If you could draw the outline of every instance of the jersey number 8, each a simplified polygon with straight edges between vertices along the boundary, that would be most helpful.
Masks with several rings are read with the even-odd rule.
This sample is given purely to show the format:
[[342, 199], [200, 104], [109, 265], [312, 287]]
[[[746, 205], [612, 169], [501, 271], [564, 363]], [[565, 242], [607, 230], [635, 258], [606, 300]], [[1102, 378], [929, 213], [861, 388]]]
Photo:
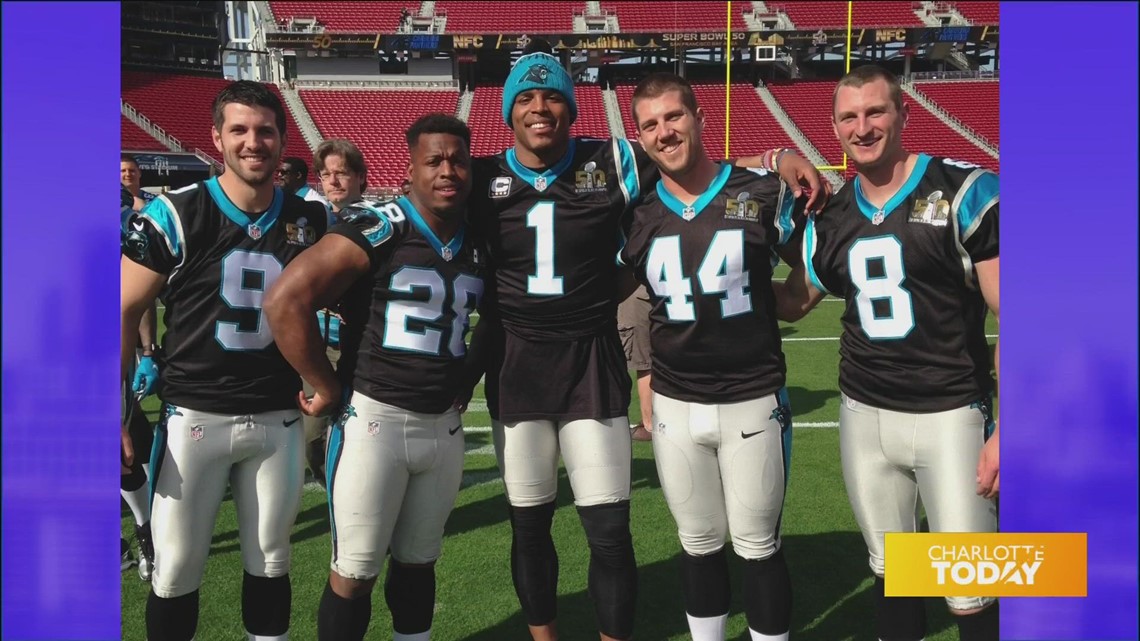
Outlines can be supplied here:
[[[911, 294], [900, 285], [906, 279], [901, 244], [895, 236], [882, 236], [857, 240], [850, 248], [848, 266], [850, 277], [857, 290], [855, 298], [861, 325], [868, 339], [888, 340], [905, 338], [915, 326]], [[876, 316], [873, 302], [878, 300], [886, 300], [890, 312], [881, 316]], [[881, 262], [882, 275], [871, 276], [869, 265], [874, 262]]]

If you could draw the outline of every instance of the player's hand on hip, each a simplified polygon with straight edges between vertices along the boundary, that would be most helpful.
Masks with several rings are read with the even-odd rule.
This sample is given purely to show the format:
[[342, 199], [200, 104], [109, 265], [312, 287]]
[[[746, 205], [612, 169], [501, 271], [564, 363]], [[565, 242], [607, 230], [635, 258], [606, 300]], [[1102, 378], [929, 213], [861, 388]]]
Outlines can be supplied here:
[[140, 360], [135, 372], [132, 384], [132, 390], [137, 393], [141, 392], [141, 397], [146, 397], [153, 393], [159, 379], [159, 371], [157, 365], [152, 356], [143, 356]]
[[809, 212], [821, 211], [832, 195], [831, 185], [808, 160], [794, 153], [789, 152], [782, 155], [778, 162], [778, 172], [782, 180], [793, 188], [795, 197], [798, 198], [806, 193], [809, 197], [804, 209]]
[[310, 398], [305, 395], [304, 391], [298, 392], [298, 406], [301, 412], [306, 415], [312, 417], [321, 417], [329, 415], [336, 411], [338, 405], [341, 399], [341, 390], [337, 390], [327, 396], [323, 395], [318, 391]]
[[999, 495], [999, 483], [1000, 479], [999, 466], [1000, 459], [999, 454], [999, 435], [997, 431], [987, 440], [981, 451], [977, 468], [977, 494], [989, 500]]
[[133, 447], [133, 442], [130, 435], [128, 425], [124, 424], [121, 427], [121, 475], [127, 475], [131, 473], [131, 467], [133, 466], [135, 455]]

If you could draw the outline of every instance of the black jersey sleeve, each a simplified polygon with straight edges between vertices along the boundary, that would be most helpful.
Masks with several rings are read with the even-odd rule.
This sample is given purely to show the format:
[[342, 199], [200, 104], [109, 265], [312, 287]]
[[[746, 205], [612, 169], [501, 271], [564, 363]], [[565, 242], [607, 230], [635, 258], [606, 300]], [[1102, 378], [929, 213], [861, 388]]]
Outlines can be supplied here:
[[655, 188], [656, 184], [660, 178], [659, 170], [654, 162], [650, 158], [639, 141], [631, 141], [623, 139], [618, 139], [622, 146], [627, 148], [630, 155], [629, 166], [636, 170], [636, 178], [638, 185], [639, 193], [643, 196]]
[[957, 227], [958, 238], [969, 257], [976, 263], [996, 257], [999, 252], [999, 182], [998, 175], [990, 171], [978, 168], [968, 175], [957, 192], [951, 207]]
[[393, 203], [381, 205], [374, 203], [358, 203], [344, 209], [340, 221], [327, 232], [342, 236], [352, 241], [369, 256], [371, 273], [378, 271], [387, 261], [394, 251], [399, 239], [405, 232], [406, 217], [401, 209]]
[[131, 260], [157, 273], [170, 274], [185, 261], [185, 235], [180, 217], [168, 200], [164, 198], [152, 200], [142, 211], [131, 214], [121, 234], [122, 242], [121, 253]]

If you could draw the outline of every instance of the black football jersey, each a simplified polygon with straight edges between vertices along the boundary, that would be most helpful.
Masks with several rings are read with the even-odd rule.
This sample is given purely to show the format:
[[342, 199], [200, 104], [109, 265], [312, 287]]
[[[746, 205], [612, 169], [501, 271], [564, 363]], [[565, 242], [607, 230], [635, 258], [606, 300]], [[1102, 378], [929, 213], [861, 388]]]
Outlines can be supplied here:
[[786, 373], [771, 281], [778, 248], [794, 242], [803, 205], [776, 175], [760, 170], [748, 170], [724, 164], [706, 192], [688, 208], [659, 182], [635, 210], [628, 239], [619, 260], [633, 266], [638, 279], [646, 285], [651, 304], [652, 388], [662, 394], [685, 402], [716, 403], [742, 402], [775, 393], [784, 386]]
[[460, 385], [470, 313], [478, 307], [484, 290], [482, 260], [476, 243], [463, 226], [448, 243], [441, 242], [407, 197], [385, 204], [361, 203], [342, 211], [342, 221], [329, 232], [346, 236], [370, 256], [370, 273], [351, 286], [339, 305], [346, 324], [341, 329], [342, 356], [337, 367], [342, 383], [375, 400], [415, 412], [444, 413], [454, 402]]
[[215, 177], [160, 196], [128, 220], [122, 251], [128, 258], [168, 278], [160, 297], [165, 306], [161, 396], [166, 402], [200, 411], [228, 414], [247, 414], [293, 408], [302, 383], [277, 348], [261, 308], [265, 294], [291, 260], [317, 241], [325, 231], [325, 208], [276, 189], [269, 209], [252, 217], [232, 204]]
[[623, 139], [600, 139], [573, 138], [567, 153], [561, 162], [539, 174], [517, 162], [513, 148], [499, 155], [475, 159], [473, 185], [468, 211], [473, 226], [487, 243], [494, 277], [488, 287], [506, 330], [532, 340], [556, 339], [562, 340], [594, 334], [616, 321], [616, 269], [614, 258], [621, 244], [623, 214], [657, 178], [656, 169], [639, 145]]
[[953, 160], [921, 155], [905, 185], [879, 210], [864, 199], [858, 177], [839, 192], [819, 218], [808, 221], [802, 250], [814, 287], [845, 299], [840, 349], [840, 389], [852, 399], [885, 409], [920, 413], [951, 410], [977, 401], [991, 392], [990, 357], [985, 331], [986, 307], [973, 265], [999, 255], [998, 175], [988, 170]]

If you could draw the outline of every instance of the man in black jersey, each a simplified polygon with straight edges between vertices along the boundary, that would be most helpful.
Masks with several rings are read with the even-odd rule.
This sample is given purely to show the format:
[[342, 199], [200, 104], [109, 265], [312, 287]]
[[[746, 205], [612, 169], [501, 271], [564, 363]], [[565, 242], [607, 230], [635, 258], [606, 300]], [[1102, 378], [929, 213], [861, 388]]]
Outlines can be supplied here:
[[304, 465], [303, 432], [295, 398], [301, 389], [300, 379], [278, 351], [262, 308], [263, 297], [288, 262], [317, 241], [325, 231], [326, 209], [273, 186], [273, 173], [284, 145], [285, 111], [279, 99], [262, 84], [244, 81], [228, 85], [214, 100], [212, 137], [224, 159], [225, 172], [220, 176], [167, 193], [130, 218], [127, 230], [138, 235], [124, 245], [122, 267], [122, 367], [124, 378], [133, 358], [140, 315], [161, 292], [164, 305], [162, 415], [151, 454], [152, 527], [156, 557], [147, 609], [147, 636], [150, 641], [190, 641], [196, 631], [200, 587], [217, 512], [229, 484], [237, 511], [243, 568], [242, 613], [248, 639], [287, 640], [291, 604], [290, 535], [300, 503]]
[[744, 560], [743, 595], [752, 640], [787, 641], [790, 626], [792, 586], [781, 546], [779, 531], [791, 449], [791, 413], [785, 388], [785, 365], [771, 284], [772, 269], [782, 255], [791, 265], [799, 262], [792, 240], [797, 203], [791, 190], [774, 174], [711, 161], [702, 144], [704, 116], [688, 83], [677, 75], [656, 72], [641, 81], [633, 95], [631, 111], [646, 152], [661, 170], [661, 179], [634, 212], [628, 241], [619, 255], [649, 290], [655, 458], [662, 490], [677, 524], [682, 547], [682, 579], [688, 623], [694, 641], [724, 641], [730, 602], [729, 576], [724, 544], [730, 534], [734, 552]]
[[[901, 141], [907, 115], [897, 78], [882, 68], [863, 65], [843, 78], [836, 88], [833, 107], [835, 133], [858, 169], [857, 177], [843, 188], [818, 220], [808, 220], [803, 241], [803, 264], [790, 275], [781, 302], [781, 319], [797, 320], [829, 292], [846, 299], [840, 351], [840, 442], [844, 476], [851, 504], [868, 546], [875, 583], [877, 634], [882, 640], [912, 641], [925, 636], [925, 615], [922, 598], [884, 597], [884, 533], [917, 531], [920, 498], [932, 532], [995, 532], [997, 527], [998, 433], [991, 401], [994, 390], [985, 326], [987, 308], [999, 316], [998, 175], [968, 163], [907, 152]], [[997, 640], [999, 607], [993, 598], [946, 598], [964, 641]]]
[[[153, 393], [159, 378], [156, 356], [157, 316], [153, 302], [144, 313], [139, 326], [137, 346], [140, 352], [137, 359], [132, 360], [133, 372], [129, 373], [130, 389], [124, 391], [125, 413], [129, 419], [126, 427], [132, 449], [136, 447], [143, 452], [149, 451], [153, 441], [153, 432], [139, 401]], [[121, 480], [121, 496], [130, 509], [135, 519], [135, 538], [138, 548], [138, 560], [131, 557], [130, 547], [125, 538], [121, 538], [121, 569], [125, 570], [137, 563], [140, 580], [149, 581], [153, 571], [154, 555], [150, 524], [150, 505], [148, 484], [149, 464], [140, 457], [134, 457], [130, 465], [124, 465]], [[123, 155], [121, 165], [122, 182], [120, 211], [121, 247], [125, 248], [141, 240], [143, 234], [129, 231], [127, 224], [131, 216], [147, 202], [136, 196], [138, 183], [138, 164], [132, 156]], [[136, 192], [130, 191], [132, 182]]]
[[[475, 159], [473, 184], [468, 210], [473, 225], [487, 241], [493, 273], [487, 289], [499, 319], [482, 318], [476, 331], [478, 343], [489, 343], [486, 390], [496, 451], [510, 506], [512, 576], [533, 640], [546, 641], [558, 638], [555, 626], [558, 562], [550, 532], [556, 501], [558, 457], [562, 455], [591, 553], [588, 583], [602, 639], [631, 639], [638, 582], [629, 527], [631, 445], [627, 414], [630, 398], [630, 382], [616, 325], [618, 271], [615, 263], [623, 221], [631, 205], [657, 182], [657, 170], [638, 144], [622, 139], [570, 138], [570, 128], [577, 111], [572, 80], [556, 58], [543, 52], [527, 53], [518, 60], [505, 83], [502, 110], [504, 121], [514, 132], [517, 145], [496, 156]], [[826, 185], [809, 163], [789, 152], [779, 165], [791, 184], [808, 183], [820, 204], [826, 197]]]
[[[464, 451], [460, 414], [454, 407], [461, 380], [469, 315], [478, 305], [483, 292], [481, 257], [464, 222], [464, 208], [470, 185], [469, 129], [452, 115], [430, 114], [417, 120], [408, 130], [410, 194], [388, 204], [363, 203], [343, 209], [344, 218], [316, 247], [289, 266], [266, 300], [269, 321], [287, 359], [316, 390], [314, 397], [300, 399], [306, 415], [318, 416], [332, 410], [347, 389], [352, 397], [331, 430], [326, 464], [333, 547], [331, 570], [318, 613], [318, 638], [322, 641], [363, 640], [371, 615], [371, 592], [390, 549], [391, 557], [384, 593], [392, 615], [395, 641], [428, 641], [435, 599], [434, 561], [440, 556], [444, 527], [461, 485]], [[335, 373], [325, 357], [314, 312], [339, 302], [346, 323], [341, 335], [342, 355]]]

